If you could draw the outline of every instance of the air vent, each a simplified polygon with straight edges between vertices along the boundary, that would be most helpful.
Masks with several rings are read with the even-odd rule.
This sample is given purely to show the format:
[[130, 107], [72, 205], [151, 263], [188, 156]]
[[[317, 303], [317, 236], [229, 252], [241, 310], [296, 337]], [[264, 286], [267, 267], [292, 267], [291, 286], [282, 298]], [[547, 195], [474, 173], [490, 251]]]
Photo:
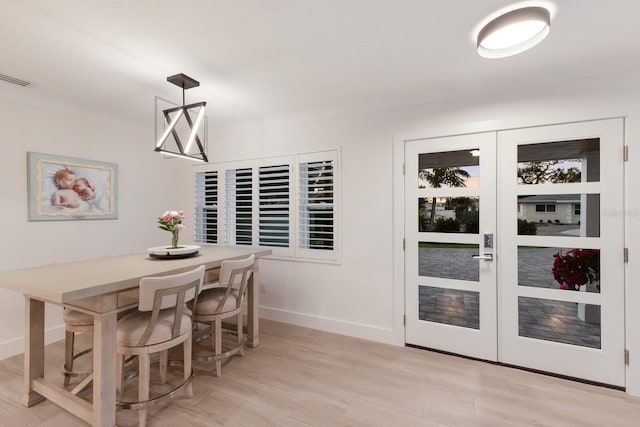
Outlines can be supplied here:
[[31, 84], [30, 82], [25, 81], [9, 76], [1, 74], [0, 75], [0, 81], [4, 81], [10, 83], [22, 86], [27, 86]]

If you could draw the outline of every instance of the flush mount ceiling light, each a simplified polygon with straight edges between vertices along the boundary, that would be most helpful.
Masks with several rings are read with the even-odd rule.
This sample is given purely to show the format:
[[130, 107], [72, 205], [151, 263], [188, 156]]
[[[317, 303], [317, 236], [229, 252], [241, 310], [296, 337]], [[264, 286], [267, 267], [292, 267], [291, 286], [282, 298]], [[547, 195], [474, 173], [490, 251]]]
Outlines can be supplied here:
[[[202, 141], [198, 134], [198, 131], [204, 119], [206, 102], [202, 102], [185, 105], [185, 90], [199, 86], [199, 82], [183, 74], [178, 74], [167, 77], [167, 81], [176, 85], [182, 88], [183, 98], [183, 105], [178, 107], [163, 110], [163, 115], [167, 126], [157, 142], [154, 150], [172, 156], [195, 160], [202, 162], [208, 162], [207, 156], [204, 150]], [[182, 133], [183, 139], [186, 135], [186, 143], [184, 144], [180, 137]], [[191, 114], [196, 114], [195, 123], [192, 119]], [[181, 125], [185, 132], [181, 132]], [[186, 120], [181, 121], [182, 117]], [[195, 147], [199, 150], [196, 152]], [[170, 134], [173, 138], [169, 138]]]
[[480, 56], [488, 58], [502, 58], [523, 52], [533, 47], [542, 41], [548, 34], [550, 30], [550, 12], [547, 8], [539, 6], [531, 6], [512, 10], [497, 17], [485, 25], [477, 35], [477, 51]]

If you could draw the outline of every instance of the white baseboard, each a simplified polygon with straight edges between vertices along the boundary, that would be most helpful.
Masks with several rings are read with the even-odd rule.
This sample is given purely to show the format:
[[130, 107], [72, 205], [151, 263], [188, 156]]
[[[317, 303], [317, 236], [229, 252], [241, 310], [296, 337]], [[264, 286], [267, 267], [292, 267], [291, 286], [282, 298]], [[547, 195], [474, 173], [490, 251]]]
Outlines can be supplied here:
[[[0, 343], [0, 360], [15, 356], [24, 353], [25, 347], [25, 342], [24, 337], [18, 338]], [[65, 328], [63, 324], [49, 329], [45, 331], [45, 345], [53, 343], [64, 339], [65, 333]]]
[[266, 319], [320, 330], [388, 344], [400, 346], [404, 346], [404, 331], [384, 328], [363, 324], [315, 316], [304, 313], [299, 313], [266, 307], [260, 306], [260, 317]]

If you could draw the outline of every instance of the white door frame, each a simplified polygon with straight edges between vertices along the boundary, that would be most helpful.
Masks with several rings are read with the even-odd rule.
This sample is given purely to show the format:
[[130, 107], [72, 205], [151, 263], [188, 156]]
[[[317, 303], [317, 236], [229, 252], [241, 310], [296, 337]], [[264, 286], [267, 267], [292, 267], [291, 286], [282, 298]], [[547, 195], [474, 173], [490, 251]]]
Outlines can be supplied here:
[[[400, 331], [403, 331], [405, 291], [405, 273], [404, 269], [405, 255], [403, 244], [405, 232], [404, 215], [405, 203], [403, 166], [405, 155], [405, 141], [428, 138], [428, 132], [408, 138], [394, 137], [393, 152], [393, 164], [394, 168], [393, 181], [393, 224], [394, 228], [393, 247], [393, 259], [394, 269], [393, 273], [394, 283], [394, 327], [396, 339], [401, 341]], [[626, 132], [624, 124], [624, 119], [620, 118], [622, 125], [621, 131], [623, 144]], [[628, 312], [622, 314], [623, 323], [626, 327], [628, 317]], [[624, 366], [625, 376], [629, 375], [629, 366]], [[627, 176], [621, 165], [621, 172], [623, 179]], [[619, 219], [626, 222], [627, 218], [621, 214]], [[627, 389], [632, 385], [625, 381]], [[626, 238], [623, 234], [622, 240], [624, 245]], [[623, 187], [618, 190], [624, 193]], [[625, 208], [628, 202], [624, 200]], [[628, 302], [625, 297], [625, 307]], [[544, 126], [555, 126], [553, 125], [540, 125]], [[432, 138], [438, 138], [434, 134]], [[501, 130], [492, 130], [498, 132]], [[625, 340], [629, 338], [625, 336]]]

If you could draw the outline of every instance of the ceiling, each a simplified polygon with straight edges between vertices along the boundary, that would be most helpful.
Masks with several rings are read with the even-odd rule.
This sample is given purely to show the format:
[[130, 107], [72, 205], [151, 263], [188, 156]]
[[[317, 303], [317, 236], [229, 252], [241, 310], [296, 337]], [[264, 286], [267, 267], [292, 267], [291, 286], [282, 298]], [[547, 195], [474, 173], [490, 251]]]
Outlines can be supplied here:
[[32, 82], [26, 89], [0, 81], [0, 96], [82, 110], [147, 127], [153, 125], [155, 96], [181, 103], [181, 89], [165, 81], [167, 76], [182, 72], [200, 81], [202, 86], [186, 91], [186, 102], [207, 101], [210, 129], [231, 129], [246, 123], [262, 126], [272, 126], [325, 117], [458, 100], [521, 88], [630, 70], [640, 69], [640, 3], [636, 0], [576, 0], [521, 2], [554, 6], [550, 36], [533, 49], [515, 57], [489, 60], [476, 55], [473, 32], [488, 15], [514, 2], [499, 0], [252, 0], [3, 0], [0, 12], [0, 73]]

